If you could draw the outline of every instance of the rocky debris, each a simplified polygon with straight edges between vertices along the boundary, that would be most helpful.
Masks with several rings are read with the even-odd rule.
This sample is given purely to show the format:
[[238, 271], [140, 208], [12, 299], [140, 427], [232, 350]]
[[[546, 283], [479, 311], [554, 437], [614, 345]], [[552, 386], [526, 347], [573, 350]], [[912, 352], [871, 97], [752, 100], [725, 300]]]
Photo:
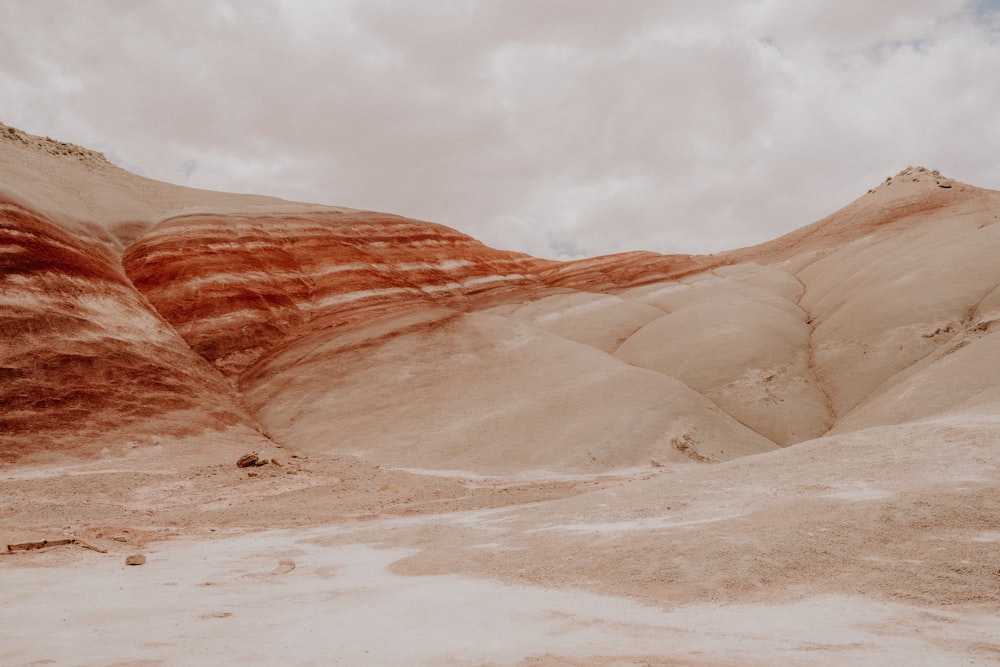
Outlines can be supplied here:
[[111, 166], [104, 154], [66, 142], [58, 141], [46, 136], [44, 137], [33, 135], [13, 127], [0, 123], [0, 139], [17, 142], [23, 145], [54, 156], [70, 156], [89, 166], [102, 165]]
[[249, 453], [239, 458], [236, 464], [238, 468], [245, 468], [253, 466], [259, 465], [259, 456], [255, 453]]
[[277, 460], [265, 454], [259, 454], [255, 452], [251, 452], [239, 458], [236, 464], [238, 468], [259, 467], [272, 463], [276, 465], [281, 465]]
[[137, 566], [142, 565], [146, 563], [146, 557], [142, 554], [134, 554], [127, 557], [124, 563], [129, 566]]

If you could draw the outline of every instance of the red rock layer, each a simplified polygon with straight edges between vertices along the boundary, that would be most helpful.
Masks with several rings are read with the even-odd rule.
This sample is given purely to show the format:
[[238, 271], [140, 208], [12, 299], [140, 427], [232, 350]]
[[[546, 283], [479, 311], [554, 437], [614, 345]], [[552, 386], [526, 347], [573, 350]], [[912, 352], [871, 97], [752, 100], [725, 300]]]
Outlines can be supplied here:
[[201, 214], [171, 218], [159, 224], [126, 251], [122, 262], [131, 280], [195, 350], [227, 374], [238, 375], [270, 347], [293, 332], [303, 335], [316, 328], [354, 322], [418, 304], [455, 304], [485, 292], [533, 284], [536, 271], [552, 264], [520, 254], [494, 250], [448, 227], [383, 214], [319, 211], [305, 214], [244, 216]]
[[563, 287], [596, 292], [609, 291], [619, 288], [636, 286], [664, 280], [676, 280], [698, 272], [707, 270], [726, 263], [716, 256], [664, 255], [647, 251], [635, 251], [559, 263], [545, 269], [539, 275], [539, 281], [550, 287]]
[[[230, 386], [180, 340], [137, 294], [105, 244], [82, 233], [71, 232], [52, 221], [13, 202], [0, 200], [0, 367], [0, 462], [16, 461], [34, 453], [84, 449], [90, 452], [122, 444], [145, 433], [180, 435], [252, 421], [234, 402]], [[155, 428], [145, 429], [140, 423], [155, 421]]]

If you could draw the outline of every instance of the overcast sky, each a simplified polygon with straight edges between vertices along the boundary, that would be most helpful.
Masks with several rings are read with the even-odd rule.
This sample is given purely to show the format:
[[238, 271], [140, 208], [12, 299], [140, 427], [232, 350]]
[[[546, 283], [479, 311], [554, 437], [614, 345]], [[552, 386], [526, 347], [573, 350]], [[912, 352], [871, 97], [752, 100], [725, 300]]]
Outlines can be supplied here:
[[202, 188], [262, 194], [397, 213], [453, 226], [497, 247], [548, 257], [586, 256], [636, 249], [664, 252], [714, 252], [764, 241], [825, 216], [907, 166], [920, 164], [974, 185], [1000, 189], [1000, 1], [946, 0], [614, 0], [466, 0], [108, 1], [0, 0], [0, 122], [102, 151], [115, 163], [144, 176]]

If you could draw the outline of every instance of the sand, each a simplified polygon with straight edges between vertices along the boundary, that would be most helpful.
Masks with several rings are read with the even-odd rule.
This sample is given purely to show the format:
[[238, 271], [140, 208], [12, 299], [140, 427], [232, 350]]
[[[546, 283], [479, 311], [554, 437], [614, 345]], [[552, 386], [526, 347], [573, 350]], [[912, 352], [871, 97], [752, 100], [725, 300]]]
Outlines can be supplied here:
[[4, 664], [148, 665], [279, 664], [405, 665], [722, 665], [807, 664], [811, 665], [988, 664], [995, 641], [995, 619], [985, 614], [896, 604], [855, 596], [827, 595], [774, 604], [695, 604], [661, 608], [579, 590], [504, 584], [485, 579], [451, 575], [399, 576], [390, 567], [408, 551], [355, 545], [325, 546], [326, 538], [341, 538], [344, 528], [328, 527], [288, 531], [270, 531], [213, 539], [180, 539], [151, 547], [144, 567], [128, 567], [122, 561], [85, 553], [69, 559], [53, 554], [34, 555], [34, 567], [20, 569], [5, 592], [20, 604], [4, 606], [0, 619], [7, 630], [0, 657]]
[[[961, 418], [909, 427], [887, 427], [715, 465], [670, 465], [613, 475], [526, 475], [507, 477], [394, 470], [355, 459], [305, 456], [247, 471], [227, 462], [188, 459], [186, 466], [164, 468], [160, 458], [139, 453], [125, 459], [8, 469], [0, 479], [0, 536], [9, 541], [72, 536], [106, 550], [105, 555], [74, 544], [0, 556], [0, 576], [11, 601], [0, 620], [7, 630], [0, 656], [5, 664], [292, 664], [655, 665], [876, 664], [993, 664], [1000, 658], [995, 631], [1000, 605], [1000, 455], [1000, 424]], [[141, 567], [124, 565], [133, 552], [148, 557]], [[907, 440], [906, 453], [890, 445]]]

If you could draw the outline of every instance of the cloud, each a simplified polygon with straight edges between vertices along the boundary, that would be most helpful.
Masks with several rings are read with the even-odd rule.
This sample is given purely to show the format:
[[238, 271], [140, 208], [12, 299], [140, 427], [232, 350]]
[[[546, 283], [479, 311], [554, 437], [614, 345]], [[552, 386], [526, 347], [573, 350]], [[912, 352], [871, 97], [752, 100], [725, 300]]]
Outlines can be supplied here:
[[192, 2], [49, 2], [12, 4], [0, 29], [0, 121], [104, 151], [151, 177], [211, 189], [251, 192], [400, 213], [453, 226], [493, 245], [551, 257], [645, 249], [666, 252], [712, 252], [766, 240], [822, 217], [908, 164], [924, 164], [976, 185], [1000, 188], [1000, 166], [991, 157], [1000, 143], [999, 27], [997, 3], [944, 0], [821, 3], [768, 0], [740, 2], [456, 0], [429, 4], [387, 0]]

